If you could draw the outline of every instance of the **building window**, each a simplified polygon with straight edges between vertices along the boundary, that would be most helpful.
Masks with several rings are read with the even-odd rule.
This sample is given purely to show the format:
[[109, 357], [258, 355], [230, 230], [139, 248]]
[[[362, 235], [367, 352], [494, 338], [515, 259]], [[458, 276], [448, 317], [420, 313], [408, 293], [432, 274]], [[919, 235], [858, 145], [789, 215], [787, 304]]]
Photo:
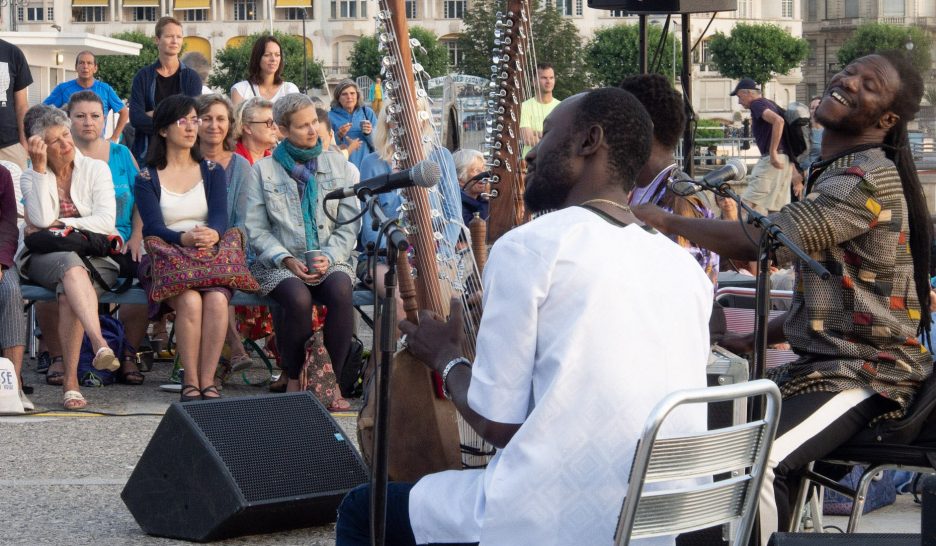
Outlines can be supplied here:
[[818, 9], [818, 0], [807, 0], [807, 21], [812, 22], [817, 21], [818, 17], [817, 11]]
[[611, 10], [607, 12], [608, 17], [621, 18], [625, 17], [628, 15], [626, 11], [620, 10]]
[[575, 0], [557, 0], [556, 7], [560, 12], [564, 16], [573, 16], [573, 7]]
[[844, 18], [855, 18], [859, 17], [859, 0], [845, 0], [844, 13]]
[[107, 8], [103, 6], [94, 6], [92, 7], [85, 7], [73, 8], [72, 12], [73, 22], [89, 23], [92, 22], [102, 22], [106, 21]]
[[304, 18], [307, 20], [312, 20], [314, 12], [308, 8], [286, 8], [285, 13], [284, 20], [301, 20]]
[[444, 42], [448, 50], [448, 63], [450, 68], [457, 68], [464, 60], [464, 51], [459, 48], [457, 40], [452, 40]]
[[208, 21], [209, 19], [208, 15], [209, 9], [188, 9], [186, 10], [182, 10], [182, 20], [186, 22], [195, 22]]
[[44, 21], [43, 7], [26, 7], [26, 20], [31, 22], [36, 21]]
[[131, 9], [131, 19], [136, 22], [155, 22], [157, 18], [157, 7], [135, 7]]
[[52, 7], [48, 7], [46, 11], [46, 20], [50, 21], [54, 21], [54, 8]]
[[806, 66], [815, 66], [817, 59], [816, 57], [817, 53], [818, 45], [816, 40], [807, 40], [808, 42], [809, 51]]
[[794, 12], [793, 4], [793, 0], [781, 0], [781, 18], [793, 18], [793, 10]]
[[405, 15], [407, 19], [417, 19], [417, 0], [405, 0]]
[[234, 5], [234, 19], [237, 21], [257, 20], [256, 3], [254, 0], [235, 0]]
[[346, 18], [367, 18], [367, 5], [366, 0], [331, 0], [331, 19]]
[[901, 17], [905, 16], [905, 5], [904, 0], [882, 0], [882, 15], [885, 17]]
[[748, 19], [752, 18], [752, 0], [738, 0], [737, 5], [737, 18], [742, 19]]
[[444, 18], [449, 19], [460, 19], [464, 17], [464, 14], [467, 8], [467, 0], [445, 0], [443, 4], [444, 12]]
[[707, 41], [702, 41], [699, 45], [699, 47], [695, 53], [694, 63], [698, 63], [700, 71], [711, 71], [716, 69], [712, 64], [712, 58], [709, 45]]
[[811, 83], [806, 85], [807, 91], [807, 96], [806, 98], [808, 102], [811, 102], [813, 97], [816, 97], [818, 94], [818, 84]]

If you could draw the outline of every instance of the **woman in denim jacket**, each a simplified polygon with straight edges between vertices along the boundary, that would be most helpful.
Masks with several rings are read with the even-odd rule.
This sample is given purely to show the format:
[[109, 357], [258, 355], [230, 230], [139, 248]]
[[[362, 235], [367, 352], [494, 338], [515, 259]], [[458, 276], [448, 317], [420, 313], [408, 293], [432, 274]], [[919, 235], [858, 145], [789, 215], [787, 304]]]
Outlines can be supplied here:
[[[360, 221], [351, 221], [358, 213], [358, 202], [355, 196], [324, 202], [324, 195], [335, 189], [349, 187], [357, 183], [359, 177], [340, 153], [328, 151], [317, 132], [318, 122], [315, 106], [309, 97], [301, 94], [289, 94], [275, 103], [273, 110], [274, 119], [285, 137], [271, 156], [258, 161], [254, 166], [248, 186], [246, 228], [250, 245], [257, 256], [250, 269], [261, 286], [261, 295], [270, 295], [280, 305], [274, 316], [274, 326], [284, 368], [289, 377], [287, 391], [300, 390], [299, 376], [305, 359], [305, 343], [312, 334], [312, 302], [327, 306], [327, 318], [324, 329], [324, 344], [333, 363], [340, 367], [346, 360], [353, 330], [352, 279], [354, 268], [352, 253], [360, 225]], [[332, 377], [328, 377], [330, 398], [325, 405], [337, 409], [346, 409], [348, 403], [341, 399]], [[306, 265], [305, 253], [311, 250], [321, 250], [309, 269]]]

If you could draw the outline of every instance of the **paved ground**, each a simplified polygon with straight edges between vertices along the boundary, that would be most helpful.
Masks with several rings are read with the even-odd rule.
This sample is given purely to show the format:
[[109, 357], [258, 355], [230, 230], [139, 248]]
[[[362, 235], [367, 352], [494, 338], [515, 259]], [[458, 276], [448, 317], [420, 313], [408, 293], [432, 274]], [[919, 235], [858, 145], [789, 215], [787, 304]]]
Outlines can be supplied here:
[[[0, 505], [0, 521], [4, 522], [2, 545], [124, 545], [129, 544], [152, 545], [185, 544], [179, 541], [149, 537], [141, 531], [118, 496], [167, 407], [178, 395], [160, 391], [159, 385], [166, 382], [171, 366], [169, 362], [157, 363], [142, 386], [115, 385], [97, 389], [83, 389], [90, 405], [86, 414], [61, 412], [61, 389], [44, 385], [44, 377], [34, 373], [34, 362], [28, 362], [25, 382], [37, 387], [32, 398], [40, 411], [29, 417], [0, 417], [0, 487], [4, 498]], [[896, 504], [864, 517], [860, 530], [865, 532], [878, 531], [920, 532], [920, 508], [907, 496], [901, 496]], [[267, 544], [317, 546], [334, 544], [332, 525], [322, 527], [229, 540], [217, 544], [260, 545]], [[225, 387], [224, 396], [255, 396], [268, 394], [265, 388], [245, 385], [239, 377]], [[335, 415], [347, 436], [356, 442], [354, 413]], [[826, 517], [824, 524], [845, 527], [844, 518]], [[264, 379], [258, 364], [247, 378], [253, 381]]]

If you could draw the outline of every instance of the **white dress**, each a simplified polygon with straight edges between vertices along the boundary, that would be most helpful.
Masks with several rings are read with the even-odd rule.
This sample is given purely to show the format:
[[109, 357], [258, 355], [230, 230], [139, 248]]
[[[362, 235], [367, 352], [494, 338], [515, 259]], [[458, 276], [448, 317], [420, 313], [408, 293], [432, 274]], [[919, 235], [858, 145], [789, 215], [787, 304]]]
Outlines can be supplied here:
[[[572, 207], [546, 215], [508, 232], [494, 246], [484, 272], [484, 310], [468, 396], [470, 407], [491, 421], [522, 425], [484, 470], [447, 471], [423, 477], [411, 491], [409, 508], [416, 544], [479, 541], [482, 545], [539, 546], [579, 544], [593, 546], [610, 545], [625, 494], [633, 455], [647, 415], [656, 403], [672, 391], [706, 386], [705, 369], [709, 352], [708, 321], [712, 305], [712, 284], [691, 256], [665, 236], [636, 225], [618, 226], [581, 207]], [[663, 434], [706, 430], [706, 412], [694, 408], [674, 414]], [[633, 544], [672, 544], [675, 537], [663, 537]]]

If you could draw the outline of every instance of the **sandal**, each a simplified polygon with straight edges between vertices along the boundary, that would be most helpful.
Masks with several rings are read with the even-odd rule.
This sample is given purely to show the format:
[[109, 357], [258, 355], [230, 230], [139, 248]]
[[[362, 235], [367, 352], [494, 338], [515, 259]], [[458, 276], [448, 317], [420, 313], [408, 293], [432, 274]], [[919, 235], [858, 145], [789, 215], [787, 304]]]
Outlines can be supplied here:
[[64, 393], [63, 398], [63, 406], [66, 411], [75, 411], [83, 409], [87, 406], [87, 402], [81, 393], [75, 390], [69, 390]]
[[242, 355], [231, 358], [229, 364], [231, 372], [236, 372], [248, 369], [252, 366], [253, 360], [250, 356], [246, 354], [242, 354]]
[[[213, 385], [201, 389], [201, 400], [216, 400], [221, 398], [221, 395], [217, 388]], [[206, 393], [212, 393], [216, 396], [206, 396]]]
[[279, 393], [285, 393], [287, 389], [288, 381], [288, 376], [285, 371], [279, 375], [275, 381], [271, 382], [268, 388], [270, 392]]
[[136, 367], [136, 356], [126, 355], [124, 357], [118, 373], [118, 379], [121, 383], [134, 386], [140, 385], [145, 381], [145, 377], [138, 369], [126, 371], [128, 364]]
[[342, 398], [338, 398], [333, 401], [327, 408], [330, 413], [346, 412], [351, 410], [351, 404], [346, 399]]
[[92, 364], [93, 367], [98, 370], [104, 370], [114, 372], [120, 368], [120, 363], [113, 351], [110, 347], [105, 346], [98, 349], [95, 354]]
[[[189, 402], [202, 400], [201, 392], [197, 386], [192, 385], [188, 384], [183, 384], [181, 390], [180, 401], [184, 403]], [[192, 396], [191, 392], [198, 393], [193, 395]]]
[[58, 386], [62, 386], [64, 382], [64, 370], [52, 370], [51, 367], [59, 364], [64, 368], [63, 356], [52, 357], [50, 366], [46, 373], [46, 378], [45, 380], [48, 385]]

